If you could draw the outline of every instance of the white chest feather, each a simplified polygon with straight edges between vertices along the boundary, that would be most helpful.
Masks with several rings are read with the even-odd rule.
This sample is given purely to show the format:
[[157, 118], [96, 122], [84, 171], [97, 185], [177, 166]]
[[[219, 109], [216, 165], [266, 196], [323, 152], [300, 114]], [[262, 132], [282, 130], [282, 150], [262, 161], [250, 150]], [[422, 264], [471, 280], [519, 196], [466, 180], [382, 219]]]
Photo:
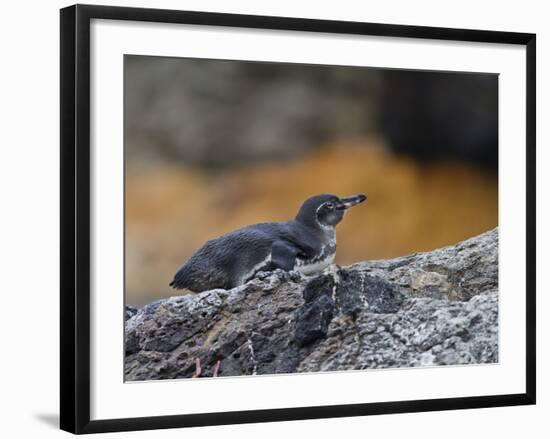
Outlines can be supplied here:
[[297, 260], [295, 266], [295, 270], [299, 271], [305, 275], [309, 275], [321, 272], [331, 264], [334, 260], [335, 254], [332, 254], [323, 259], [317, 260], [313, 262], [308, 262], [301, 260]]
[[336, 247], [336, 235], [333, 227], [328, 231], [330, 237], [326, 245], [322, 249], [319, 256], [314, 258], [311, 260], [305, 260], [297, 259], [295, 265], [294, 269], [306, 275], [310, 275], [322, 272], [326, 268], [333, 263], [335, 257]]

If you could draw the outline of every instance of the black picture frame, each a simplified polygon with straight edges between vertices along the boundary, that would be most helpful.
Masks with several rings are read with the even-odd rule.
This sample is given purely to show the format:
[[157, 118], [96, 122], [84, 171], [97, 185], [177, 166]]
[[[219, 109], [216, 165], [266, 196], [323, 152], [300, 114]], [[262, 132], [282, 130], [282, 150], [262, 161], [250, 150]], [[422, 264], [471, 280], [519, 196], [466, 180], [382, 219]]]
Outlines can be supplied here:
[[[61, 310], [60, 333], [60, 427], [75, 434], [260, 422], [396, 413], [535, 404], [536, 399], [535, 240], [535, 98], [536, 34], [352, 22], [214, 13], [103, 6], [75, 5], [60, 10], [60, 29], [61, 149], [60, 153], [61, 175], [61, 273], [60, 304]], [[90, 142], [90, 23], [91, 19], [121, 20], [315, 32], [511, 44], [526, 46], [526, 134], [527, 160], [526, 309], [526, 393], [502, 395], [307, 407], [216, 413], [187, 414], [120, 419], [90, 420]]]

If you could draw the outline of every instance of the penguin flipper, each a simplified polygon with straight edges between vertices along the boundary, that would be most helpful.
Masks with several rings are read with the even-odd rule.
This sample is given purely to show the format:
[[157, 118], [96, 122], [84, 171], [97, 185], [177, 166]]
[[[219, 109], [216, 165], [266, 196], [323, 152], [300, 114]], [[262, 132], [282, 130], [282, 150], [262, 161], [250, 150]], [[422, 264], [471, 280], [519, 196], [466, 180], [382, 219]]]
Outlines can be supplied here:
[[271, 255], [271, 269], [274, 270], [279, 268], [285, 271], [292, 271], [295, 265], [296, 257], [300, 251], [297, 247], [288, 242], [284, 241], [276, 241], [272, 244]]

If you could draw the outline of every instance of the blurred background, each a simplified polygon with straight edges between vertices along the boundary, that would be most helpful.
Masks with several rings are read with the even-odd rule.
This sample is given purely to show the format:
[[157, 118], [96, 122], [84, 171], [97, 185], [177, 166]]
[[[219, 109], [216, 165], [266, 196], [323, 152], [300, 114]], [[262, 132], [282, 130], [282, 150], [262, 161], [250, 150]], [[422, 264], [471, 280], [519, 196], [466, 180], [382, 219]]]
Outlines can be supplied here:
[[125, 111], [125, 161], [126, 303], [140, 306], [156, 299], [178, 294], [167, 286], [178, 267], [207, 240], [252, 223], [292, 219], [305, 198], [322, 192], [343, 196], [361, 192], [368, 195], [368, 201], [352, 210], [338, 227], [337, 264], [346, 265], [360, 260], [395, 257], [451, 244], [498, 226], [498, 75], [394, 70], [368, 68], [151, 57], [126, 55], [124, 63]]

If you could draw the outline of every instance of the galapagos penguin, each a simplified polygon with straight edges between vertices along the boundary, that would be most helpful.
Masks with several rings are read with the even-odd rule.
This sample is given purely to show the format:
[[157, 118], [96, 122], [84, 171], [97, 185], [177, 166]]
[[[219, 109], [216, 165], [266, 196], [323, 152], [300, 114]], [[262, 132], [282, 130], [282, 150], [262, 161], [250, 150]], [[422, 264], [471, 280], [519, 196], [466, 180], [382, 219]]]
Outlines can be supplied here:
[[366, 200], [366, 196], [362, 194], [342, 198], [329, 194], [312, 196], [304, 202], [295, 218], [286, 222], [261, 223], [242, 228], [209, 241], [201, 248], [184, 264], [179, 268], [169, 285], [176, 289], [187, 289], [193, 292], [199, 292], [217, 288], [230, 289], [243, 284], [254, 278], [261, 271], [272, 271], [278, 269], [286, 271], [300, 271], [307, 276], [322, 271], [333, 262], [336, 250], [336, 239], [335, 226], [342, 220], [347, 209]]

